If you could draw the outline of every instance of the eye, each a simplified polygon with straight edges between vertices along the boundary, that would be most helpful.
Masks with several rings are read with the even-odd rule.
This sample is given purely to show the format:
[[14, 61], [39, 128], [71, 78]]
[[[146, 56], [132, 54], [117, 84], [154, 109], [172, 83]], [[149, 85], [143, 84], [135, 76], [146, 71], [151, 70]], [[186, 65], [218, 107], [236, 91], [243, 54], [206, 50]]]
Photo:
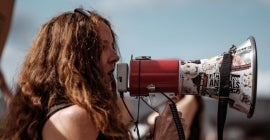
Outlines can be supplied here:
[[116, 49], [116, 48], [114, 44], [115, 43], [112, 43], [112, 47], [115, 51]]
[[107, 49], [112, 48], [114, 51], [116, 48], [113, 42], [111, 44], [109, 41], [105, 40], [102, 41], [102, 46], [105, 50], [106, 47]]

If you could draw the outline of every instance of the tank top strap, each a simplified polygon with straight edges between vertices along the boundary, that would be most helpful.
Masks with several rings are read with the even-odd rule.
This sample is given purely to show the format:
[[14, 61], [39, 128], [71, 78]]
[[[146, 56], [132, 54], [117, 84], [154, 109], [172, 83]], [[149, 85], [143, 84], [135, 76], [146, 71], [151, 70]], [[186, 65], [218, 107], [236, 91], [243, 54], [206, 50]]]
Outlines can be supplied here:
[[41, 120], [38, 128], [39, 138], [40, 139], [42, 139], [42, 130], [47, 120], [55, 113], [60, 110], [70, 106], [74, 104], [70, 103], [65, 102], [63, 103], [62, 103], [55, 105], [48, 110], [46, 114], [45, 113]]
[[60, 110], [70, 106], [73, 104], [71, 103], [63, 103], [56, 105], [50, 108], [46, 115], [46, 119], [44, 120], [47, 120], [55, 113]]

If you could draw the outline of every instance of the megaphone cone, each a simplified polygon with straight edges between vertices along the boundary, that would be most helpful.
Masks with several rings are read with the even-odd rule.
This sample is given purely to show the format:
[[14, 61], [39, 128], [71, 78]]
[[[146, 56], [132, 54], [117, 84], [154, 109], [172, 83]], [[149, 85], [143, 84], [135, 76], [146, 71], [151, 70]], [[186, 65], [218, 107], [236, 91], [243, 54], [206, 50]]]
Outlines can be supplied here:
[[[131, 59], [128, 73], [128, 64], [123, 63], [117, 64], [117, 86], [119, 91], [122, 92], [129, 91], [131, 96], [149, 96], [149, 93], [154, 93], [159, 91], [178, 94], [188, 94], [206, 96], [216, 99], [218, 99], [220, 95], [219, 93], [221, 80], [220, 68], [223, 61], [223, 54], [215, 56], [208, 59], [192, 60], [162, 59], [158, 60], [154, 60], [149, 57], [142, 57]], [[229, 99], [229, 105], [233, 108], [247, 114], [247, 117], [251, 117], [254, 111], [256, 99], [257, 77], [257, 59], [256, 46], [254, 37], [249, 37], [247, 41], [235, 48], [231, 54], [232, 56], [232, 61], [230, 70]], [[129, 82], [130, 87], [127, 86]]]

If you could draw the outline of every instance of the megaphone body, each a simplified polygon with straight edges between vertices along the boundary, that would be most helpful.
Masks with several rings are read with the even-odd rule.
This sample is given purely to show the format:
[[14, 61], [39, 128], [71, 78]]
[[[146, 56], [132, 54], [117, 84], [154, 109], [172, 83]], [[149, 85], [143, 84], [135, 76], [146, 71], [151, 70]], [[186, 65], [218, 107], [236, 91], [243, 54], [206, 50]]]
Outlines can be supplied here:
[[[211, 98], [217, 99], [219, 98], [220, 80], [220, 69], [223, 59], [223, 55], [219, 55], [208, 59], [192, 60], [164, 59], [152, 59], [146, 56], [133, 59], [130, 60], [130, 65], [123, 63], [118, 64], [117, 69], [117, 87], [120, 92], [130, 91], [130, 96], [159, 96], [160, 92], [168, 93], [169, 96], [173, 96], [179, 94], [188, 94], [202, 96], [207, 96]], [[254, 111], [256, 99], [257, 68], [256, 47], [254, 38], [250, 37], [246, 42], [236, 48], [235, 51], [232, 55], [232, 62], [230, 74], [230, 80], [229, 105], [233, 108], [247, 114], [247, 117], [251, 117]]]

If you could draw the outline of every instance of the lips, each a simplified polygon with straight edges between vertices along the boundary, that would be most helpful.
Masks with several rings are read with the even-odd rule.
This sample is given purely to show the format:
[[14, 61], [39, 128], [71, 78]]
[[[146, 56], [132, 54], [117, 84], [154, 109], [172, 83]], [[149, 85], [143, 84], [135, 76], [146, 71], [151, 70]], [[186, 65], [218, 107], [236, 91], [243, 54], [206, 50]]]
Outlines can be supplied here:
[[113, 76], [114, 70], [113, 68], [112, 70], [108, 72], [108, 78], [110, 81], [114, 79], [114, 74]]

